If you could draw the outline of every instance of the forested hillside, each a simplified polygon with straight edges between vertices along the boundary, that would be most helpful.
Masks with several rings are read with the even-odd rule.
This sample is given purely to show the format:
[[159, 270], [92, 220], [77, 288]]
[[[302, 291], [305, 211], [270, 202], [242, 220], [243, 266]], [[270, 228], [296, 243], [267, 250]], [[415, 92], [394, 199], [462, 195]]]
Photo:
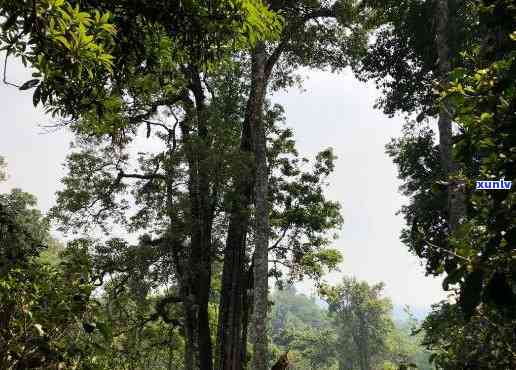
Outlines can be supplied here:
[[[510, 0], [35, 0], [0, 0], [0, 45], [3, 83], [11, 94], [30, 94], [34, 107], [43, 110], [49, 121], [47, 131], [64, 130], [73, 137], [52, 208], [42, 213], [34, 196], [13, 185], [0, 192], [0, 370], [44, 369], [283, 370], [287, 369], [384, 370], [431, 369], [454, 370], [511, 370], [516, 368], [516, 194], [512, 186], [516, 176], [516, 1]], [[447, 299], [436, 303], [421, 321], [408, 312], [406, 321], [393, 319], [393, 305], [383, 282], [359, 280], [341, 268], [344, 255], [336, 242], [346, 219], [354, 218], [327, 191], [337, 170], [335, 148], [321, 146], [313, 156], [300, 151], [296, 141], [296, 126], [282, 105], [273, 103], [275, 93], [304, 85], [301, 71], [351, 72], [357, 80], [375, 85], [380, 93], [375, 108], [403, 123], [402, 135], [385, 144], [386, 154], [396, 167], [405, 203], [399, 211], [406, 226], [389, 231], [400, 236], [401, 246], [416, 257], [428, 276], [442, 277]], [[0, 134], [0, 184], [5, 184], [11, 172], [21, 171], [5, 160], [1, 144], [20, 139]], [[23, 64], [32, 78], [21, 81], [9, 71], [13, 63]], [[310, 280], [314, 297], [296, 292], [296, 284]], [[312, 128], [324, 136], [324, 115]], [[384, 270], [400, 269], [393, 260], [384, 260]], [[343, 123], [360, 127], [342, 110]], [[18, 151], [32, 150], [25, 142]], [[374, 169], [366, 168], [375, 182]]]
[[[392, 306], [390, 300], [382, 295], [382, 284], [372, 286], [352, 278], [345, 278], [342, 284], [337, 289], [340, 297], [346, 297], [347, 303], [343, 306], [337, 306], [334, 299], [328, 299], [329, 309], [323, 308], [316, 303], [315, 297], [310, 297], [297, 293], [294, 288], [275, 291], [272, 296], [271, 329], [272, 351], [279, 354], [289, 351], [292, 369], [319, 369], [324, 370], [346, 368], [364, 368], [397, 369], [397, 364], [415, 364], [418, 369], [431, 369], [429, 361], [430, 352], [426, 351], [422, 344], [422, 334], [412, 335], [421, 323], [408, 312], [406, 320], [396, 322], [392, 316]], [[369, 330], [358, 336], [360, 320], [367, 317]], [[364, 365], [361, 361], [368, 362]]]

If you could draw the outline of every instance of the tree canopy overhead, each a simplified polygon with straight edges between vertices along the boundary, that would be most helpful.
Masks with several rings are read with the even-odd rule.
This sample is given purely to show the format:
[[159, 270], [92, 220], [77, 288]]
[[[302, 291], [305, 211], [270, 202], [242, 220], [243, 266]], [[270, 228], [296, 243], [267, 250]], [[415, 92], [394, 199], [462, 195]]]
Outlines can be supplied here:
[[[149, 34], [161, 33], [160, 42], [169, 60], [179, 64], [195, 60], [199, 67], [212, 68], [230, 52], [247, 47], [262, 38], [273, 38], [281, 31], [282, 19], [267, 9], [261, 1], [250, 0], [186, 1], [144, 1], [136, 3], [129, 1], [83, 1], [61, 0], [21, 1], [1, 0], [0, 5], [0, 15], [4, 20], [1, 27], [0, 48], [6, 51], [6, 60], [11, 55], [20, 58], [25, 65], [29, 65], [36, 70], [31, 80], [18, 85], [20, 89], [34, 88], [34, 104], [42, 103], [51, 112], [62, 117], [75, 117], [92, 108], [100, 109], [112, 88], [125, 78], [131, 69], [149, 64], [151, 55], [146, 53]], [[4, 74], [4, 81], [17, 85], [8, 80], [9, 76]]]

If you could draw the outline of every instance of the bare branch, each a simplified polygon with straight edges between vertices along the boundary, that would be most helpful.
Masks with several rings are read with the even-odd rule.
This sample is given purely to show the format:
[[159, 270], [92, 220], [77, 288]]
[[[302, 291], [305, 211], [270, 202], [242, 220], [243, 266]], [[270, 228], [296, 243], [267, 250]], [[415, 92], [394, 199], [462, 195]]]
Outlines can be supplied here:
[[4, 84], [18, 88], [20, 88], [20, 86], [13, 83], [8, 82], [6, 77], [7, 67], [8, 58], [10, 53], [9, 50], [7, 50], [5, 56], [4, 62], [3, 81]]
[[173, 129], [164, 124], [159, 122], [154, 122], [147, 120], [143, 120], [141, 121], [145, 123], [149, 126], [156, 126], [164, 128], [169, 134], [172, 130]]
[[289, 228], [289, 225], [288, 225], [284, 227], [281, 235], [277, 240], [268, 250], [270, 251], [276, 249], [281, 241], [283, 240], [286, 235], [287, 232]]
[[131, 174], [123, 173], [125, 172], [121, 171], [119, 173], [120, 178], [132, 178], [136, 179], [153, 180], [158, 179], [162, 180], [166, 180], [166, 178], [164, 175], [155, 173], [151, 174], [134, 174], [136, 173]]
[[447, 249], [443, 247], [438, 246], [426, 240], [423, 241], [431, 248], [435, 250], [439, 250], [444, 252], [454, 257], [461, 259], [465, 261], [470, 262], [470, 259], [466, 257], [459, 255], [454, 252]]

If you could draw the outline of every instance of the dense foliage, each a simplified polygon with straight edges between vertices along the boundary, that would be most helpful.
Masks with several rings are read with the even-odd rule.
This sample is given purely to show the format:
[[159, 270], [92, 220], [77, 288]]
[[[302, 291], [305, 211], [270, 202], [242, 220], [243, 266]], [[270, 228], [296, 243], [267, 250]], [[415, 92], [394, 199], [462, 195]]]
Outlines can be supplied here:
[[87, 344], [79, 342], [73, 335], [88, 325], [87, 311], [92, 290], [88, 277], [89, 262], [80, 243], [73, 244], [56, 259], [44, 251], [54, 243], [49, 236], [49, 223], [35, 207], [35, 197], [16, 189], [9, 193], [0, 195], [0, 342], [2, 350], [0, 354], [0, 366], [4, 369], [52, 368], [71, 367], [81, 359], [89, 356], [84, 350]]
[[[459, 51], [453, 52], [452, 69], [435, 92], [440, 93], [433, 98], [433, 107], [446, 106], [456, 125], [453, 136], [453, 155], [456, 169], [455, 173], [446, 172], [442, 157], [442, 144], [436, 145], [434, 132], [428, 123], [407, 123], [403, 137], [388, 145], [387, 150], [398, 166], [404, 194], [410, 196], [410, 204], [401, 209], [409, 226], [402, 232], [402, 239], [416, 255], [424, 259], [428, 273], [435, 275], [445, 274], [443, 288], [455, 294], [454, 304], [446, 303], [436, 307], [424, 326], [427, 331], [426, 343], [431, 348], [439, 348], [440, 354], [435, 356], [436, 364], [445, 369], [488, 368], [511, 369], [515, 364], [516, 338], [513, 331], [515, 324], [514, 262], [515, 222], [514, 190], [493, 191], [476, 188], [478, 181], [503, 179], [514, 183], [515, 158], [514, 107], [515, 46], [514, 33], [515, 16], [514, 1], [473, 1], [465, 2], [468, 18], [474, 21], [475, 31], [463, 40], [468, 42]], [[459, 183], [464, 211], [456, 228], [450, 228], [449, 205], [450, 183]]]
[[[380, 296], [382, 284], [372, 286], [352, 278], [346, 278], [343, 283], [334, 288], [324, 287], [328, 302], [312, 297], [297, 293], [293, 287], [275, 291], [271, 298], [273, 302], [271, 317], [271, 339], [274, 353], [283, 353], [287, 351], [291, 369], [330, 369], [362, 370], [361, 361], [370, 361], [369, 369], [397, 369], [402, 365], [416, 364], [420, 370], [430, 370], [429, 353], [424, 350], [421, 344], [422, 335], [413, 336], [411, 331], [420, 324], [410, 316], [401, 320], [395, 320], [392, 316], [390, 299]], [[362, 324], [362, 331], [356, 330]]]

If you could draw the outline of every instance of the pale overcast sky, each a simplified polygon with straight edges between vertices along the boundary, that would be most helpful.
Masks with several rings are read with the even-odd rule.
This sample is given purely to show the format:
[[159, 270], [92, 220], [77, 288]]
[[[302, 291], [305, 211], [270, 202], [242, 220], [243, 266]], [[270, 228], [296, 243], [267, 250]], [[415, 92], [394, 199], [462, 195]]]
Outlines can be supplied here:
[[[342, 274], [352, 275], [372, 283], [383, 281], [386, 285], [386, 294], [398, 305], [408, 304], [414, 307], [427, 307], [443, 298], [440, 280], [425, 277], [421, 265], [398, 240], [403, 223], [402, 217], [394, 215], [405, 201], [398, 191], [399, 181], [396, 174], [396, 169], [385, 153], [384, 147], [391, 137], [399, 136], [403, 120], [399, 118], [390, 119], [372, 108], [378, 91], [373, 86], [360, 83], [350, 73], [336, 74], [309, 71], [304, 86], [305, 92], [295, 89], [277, 94], [273, 100], [285, 106], [288, 126], [293, 127], [301, 156], [311, 156], [326, 147], [333, 147], [338, 159], [328, 195], [342, 204], [345, 223], [335, 246], [342, 251], [344, 258], [340, 273], [335, 273], [327, 277], [328, 282], [337, 282]], [[0, 154], [6, 158], [10, 177], [8, 181], [0, 185], [0, 192], [5, 192], [14, 187], [18, 187], [37, 196], [41, 210], [48, 211], [55, 199], [54, 192], [60, 188], [60, 178], [65, 174], [62, 164], [67, 153], [71, 136], [65, 131], [46, 133], [37, 125], [47, 123], [51, 120], [32, 105], [32, 92], [23, 92], [11, 87], [0, 84], [0, 118], [3, 127], [0, 133]], [[31, 75], [20, 65], [11, 62], [8, 75], [11, 81], [25, 82]], [[309, 284], [301, 284], [301, 289], [306, 292], [310, 291]]]

